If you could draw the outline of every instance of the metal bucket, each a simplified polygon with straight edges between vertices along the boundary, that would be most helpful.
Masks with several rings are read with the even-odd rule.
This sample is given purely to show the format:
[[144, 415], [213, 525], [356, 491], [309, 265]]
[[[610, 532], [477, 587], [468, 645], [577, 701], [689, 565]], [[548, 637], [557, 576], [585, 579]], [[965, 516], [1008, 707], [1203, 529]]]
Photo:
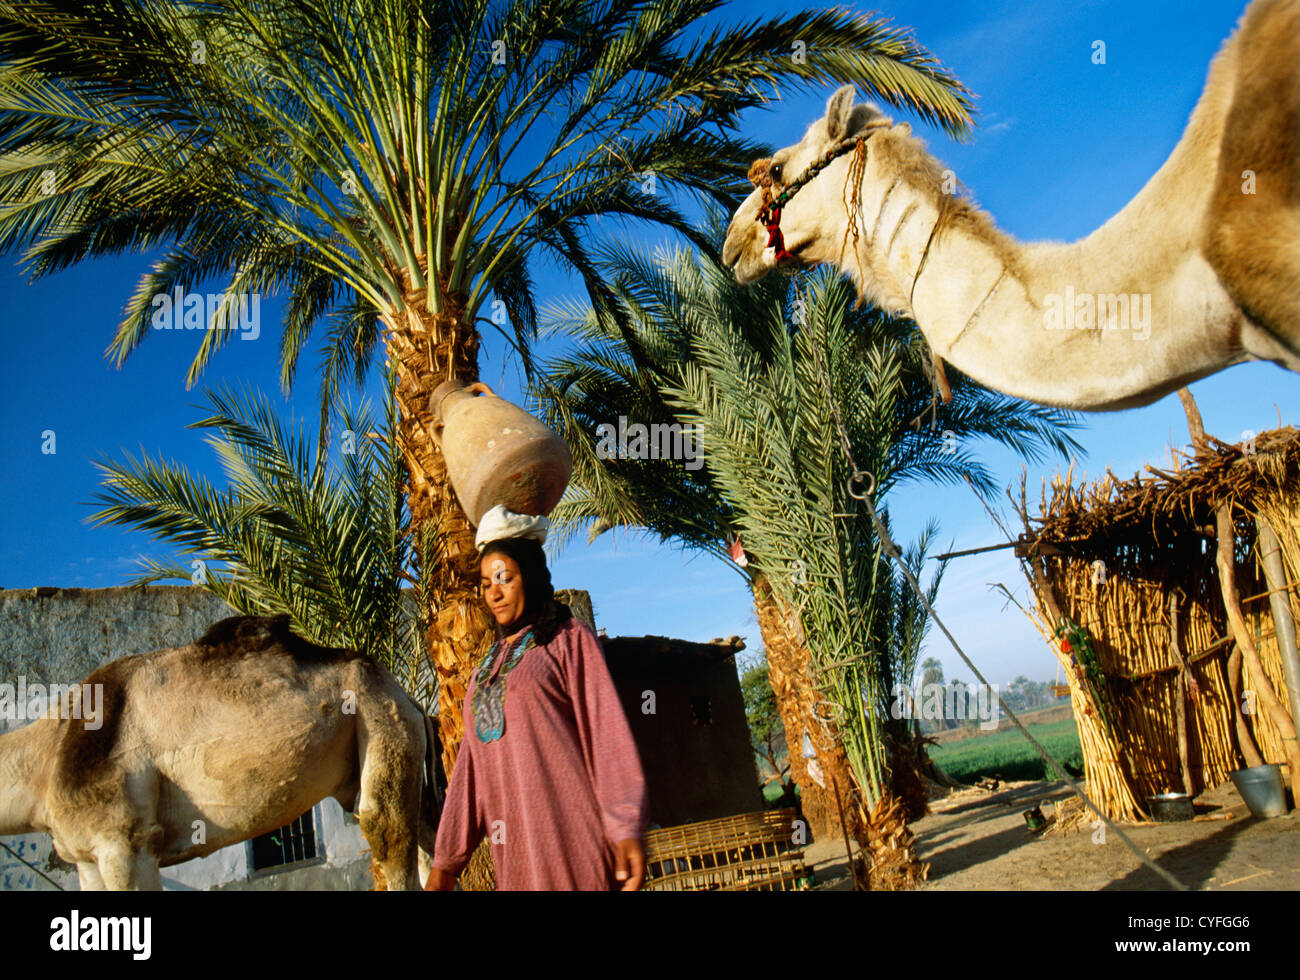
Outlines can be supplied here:
[[1173, 822], [1191, 820], [1194, 816], [1194, 808], [1192, 799], [1188, 794], [1171, 792], [1147, 797], [1150, 812], [1153, 819], [1162, 822]]
[[1285, 791], [1280, 764], [1268, 764], [1234, 771], [1229, 775], [1251, 813], [1258, 818], [1269, 818], [1283, 816], [1287, 813]]

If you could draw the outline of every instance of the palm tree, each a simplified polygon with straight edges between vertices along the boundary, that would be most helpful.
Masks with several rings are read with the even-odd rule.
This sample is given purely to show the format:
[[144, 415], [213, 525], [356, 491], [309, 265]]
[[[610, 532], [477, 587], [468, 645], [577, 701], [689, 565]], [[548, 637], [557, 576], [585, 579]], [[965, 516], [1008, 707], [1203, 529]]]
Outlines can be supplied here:
[[[792, 297], [780, 283], [741, 289], [717, 263], [681, 252], [651, 258], [611, 249], [605, 272], [618, 301], [618, 316], [572, 304], [555, 312], [556, 328], [586, 337], [576, 354], [549, 363], [538, 392], [540, 414], [563, 432], [575, 455], [575, 484], [553, 516], [570, 535], [585, 523], [596, 533], [613, 526], [635, 527], [727, 558], [729, 541], [739, 532], [795, 773], [810, 821], [823, 832], [834, 825], [837, 806], [831, 791], [818, 793], [802, 759], [802, 732], [824, 732], [832, 714], [854, 738], [822, 740], [817, 763], [833, 784], [862, 786], [865, 806], [887, 814], [893, 792], [882, 756], [888, 692], [895, 681], [910, 682], [925, 623], [924, 609], [884, 561], [864, 514], [844, 492], [847, 475], [828, 392], [842, 413], [858, 463], [876, 474], [879, 495], [908, 478], [960, 481], [965, 475], [986, 494], [993, 486], [988, 470], [966, 448], [972, 435], [989, 435], [1033, 458], [1046, 446], [1061, 452], [1078, 447], [1064, 434], [1073, 416], [1006, 398], [957, 376], [950, 405], [932, 403], [922, 347], [910, 327], [871, 310], [854, 311], [847, 285], [827, 273], [814, 273]], [[595, 433], [621, 416], [654, 425], [703, 424], [707, 467], [693, 470], [670, 459], [602, 459]], [[929, 409], [942, 437], [915, 422]], [[925, 540], [907, 559], [919, 569]], [[871, 820], [857, 824], [867, 844]], [[817, 671], [832, 679], [818, 690]], [[872, 650], [887, 653], [870, 668]], [[857, 511], [847, 524], [835, 516]]]
[[[942, 687], [945, 683], [942, 663], [936, 657], [930, 657], [921, 663], [922, 674], [920, 682], [925, 692], [929, 690], [936, 685]], [[917, 727], [924, 731], [942, 731], [944, 726], [942, 719], [931, 719], [927, 718]]]
[[[205, 393], [214, 413], [189, 427], [217, 431], [210, 439], [230, 484], [223, 492], [185, 468], [147, 457], [97, 463], [105, 478], [97, 499], [107, 505], [91, 518], [96, 524], [133, 526], [181, 547], [184, 561], [141, 560], [146, 572], [131, 585], [176, 578], [196, 583], [245, 615], [289, 615], [295, 632], [321, 645], [355, 649], [391, 672], [428, 712], [437, 704], [437, 681], [424, 654], [420, 620], [428, 598], [410, 572], [415, 556], [402, 486], [406, 473], [396, 442], [395, 378], [390, 371], [383, 427], [377, 430], [368, 407], [341, 406], [342, 444], [335, 473], [329, 471], [326, 448], [281, 422], [263, 394], [225, 389]], [[383, 871], [373, 859], [370, 868], [378, 889], [384, 888]], [[487, 884], [481, 862], [473, 870], [473, 886]]]
[[191, 385], [233, 331], [249, 295], [287, 295], [280, 348], [282, 383], [290, 387], [314, 329], [325, 327], [321, 442], [334, 392], [350, 376], [360, 380], [380, 347], [398, 372], [399, 435], [412, 521], [441, 543], [441, 561], [420, 555], [420, 575], [430, 585], [429, 656], [441, 677], [440, 722], [448, 771], [463, 733], [459, 707], [470, 667], [487, 648], [491, 624], [476, 602], [473, 537], [430, 435], [429, 394], [442, 379], [475, 380], [481, 327], [500, 330], [525, 360], [535, 325], [532, 271], [539, 256], [577, 273], [598, 307], [608, 300], [589, 249], [593, 220], [605, 216], [657, 223], [703, 245], [673, 200], [685, 196], [733, 206], [746, 191], [745, 165], [765, 149], [735, 136], [739, 111], [767, 102], [762, 88], [850, 82], [959, 136], [970, 126], [971, 104], [965, 89], [904, 31], [884, 22], [837, 11], [805, 11], [736, 27], [699, 27], [720, 0], [266, 0], [205, 4], [172, 0], [110, 0], [73, 7], [48, 0], [0, 4], [0, 250], [22, 248], [30, 274], [42, 277], [83, 259], [131, 249], [156, 249], [160, 257], [138, 282], [107, 353], [120, 365], [144, 338], [172, 292], [219, 279], [223, 288], [186, 379]]
[[[891, 573], [878, 587], [883, 594], [880, 600], [883, 641], [879, 649], [888, 654], [877, 661], [881, 672], [880, 697], [875, 709], [881, 718], [891, 791], [901, 800], [908, 819], [923, 816], [928, 810], [928, 794], [923, 777], [934, 779], [939, 775], [928, 758], [915, 707], [909, 703], [921, 648], [929, 626], [929, 617], [924, 605], [904, 576], [891, 569]], [[915, 544], [902, 552], [902, 559], [919, 582], [931, 542], [938, 530], [937, 524], [931, 520]], [[942, 560], [925, 587], [925, 600], [934, 605], [947, 563]]]
[[415, 556], [401, 486], [406, 472], [396, 445], [396, 405], [390, 399], [383, 426], [377, 429], [367, 405], [339, 409], [344, 431], [337, 467], [331, 473], [324, 449], [278, 419], [264, 395], [227, 389], [205, 392], [213, 413], [189, 428], [216, 430], [210, 439], [229, 483], [223, 491], [184, 467], [145, 456], [98, 462], [104, 488], [95, 498], [105, 505], [91, 517], [95, 524], [134, 527], [180, 547], [182, 560], [142, 559], [145, 572], [131, 585], [176, 578], [196, 583], [245, 615], [289, 614], [295, 632], [323, 646], [353, 648], [391, 671], [426, 708], [433, 704], [433, 678], [423, 656], [418, 605], [403, 581], [417, 585], [409, 572]]

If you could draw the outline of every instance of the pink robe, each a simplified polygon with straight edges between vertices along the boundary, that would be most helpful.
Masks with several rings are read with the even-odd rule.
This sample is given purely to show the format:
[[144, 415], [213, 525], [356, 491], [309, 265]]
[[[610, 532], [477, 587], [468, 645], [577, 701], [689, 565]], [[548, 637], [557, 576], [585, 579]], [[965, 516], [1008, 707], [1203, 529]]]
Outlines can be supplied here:
[[459, 874], [484, 836], [489, 837], [498, 890], [611, 890], [622, 886], [614, 879], [614, 841], [642, 837], [648, 815], [645, 781], [636, 746], [595, 633], [575, 617], [566, 622], [549, 644], [528, 650], [507, 677], [504, 734], [499, 741], [484, 743], [476, 735], [472, 701], [476, 685], [471, 679], [464, 703], [465, 736], [454, 766], [437, 836], [433, 866]]

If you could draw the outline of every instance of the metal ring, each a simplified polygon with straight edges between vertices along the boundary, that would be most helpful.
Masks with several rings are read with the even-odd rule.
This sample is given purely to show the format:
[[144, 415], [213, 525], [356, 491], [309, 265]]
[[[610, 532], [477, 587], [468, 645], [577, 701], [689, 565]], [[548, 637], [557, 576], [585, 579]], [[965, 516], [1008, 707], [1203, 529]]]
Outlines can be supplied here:
[[[872, 473], [856, 470], [848, 479], [846, 487], [848, 494], [855, 499], [865, 500], [873, 494], [875, 489], [875, 480]], [[853, 491], [855, 483], [861, 484], [865, 482], [866, 488], [865, 492], [860, 494]]]

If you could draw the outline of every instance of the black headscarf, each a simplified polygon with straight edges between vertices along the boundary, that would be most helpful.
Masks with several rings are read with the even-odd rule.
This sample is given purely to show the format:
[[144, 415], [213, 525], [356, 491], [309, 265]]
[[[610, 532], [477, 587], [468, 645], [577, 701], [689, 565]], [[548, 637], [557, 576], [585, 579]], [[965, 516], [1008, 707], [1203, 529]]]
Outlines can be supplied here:
[[[487, 543], [479, 557], [480, 562], [491, 553], [507, 555], [518, 564], [523, 581], [525, 606], [522, 621], [532, 620], [534, 640], [539, 647], [549, 643], [572, 614], [568, 606], [555, 599], [550, 574], [541, 544], [533, 538], [500, 538]], [[498, 623], [497, 630], [499, 636], [504, 635], [504, 628]]]

